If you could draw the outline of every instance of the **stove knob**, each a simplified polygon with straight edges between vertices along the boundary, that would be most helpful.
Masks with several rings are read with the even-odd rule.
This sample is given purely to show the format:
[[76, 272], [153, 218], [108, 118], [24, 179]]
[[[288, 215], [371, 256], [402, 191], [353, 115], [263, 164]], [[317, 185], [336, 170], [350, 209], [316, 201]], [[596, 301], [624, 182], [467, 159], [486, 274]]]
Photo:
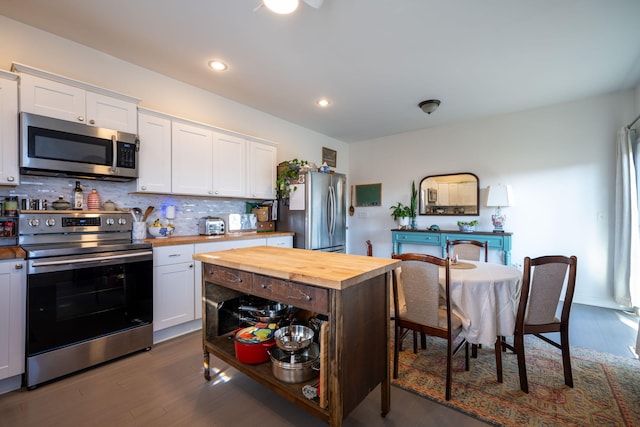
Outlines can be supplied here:
[[54, 218], [47, 218], [45, 221], [45, 225], [49, 227], [55, 226], [56, 222]]
[[112, 218], [107, 218], [106, 221], [105, 221], [107, 225], [113, 225], [114, 223], [114, 219]]
[[39, 219], [35, 218], [28, 220], [28, 225], [32, 227], [38, 227], [40, 222]]
[[119, 218], [118, 220], [118, 224], [121, 225], [126, 225], [127, 221], [126, 218]]

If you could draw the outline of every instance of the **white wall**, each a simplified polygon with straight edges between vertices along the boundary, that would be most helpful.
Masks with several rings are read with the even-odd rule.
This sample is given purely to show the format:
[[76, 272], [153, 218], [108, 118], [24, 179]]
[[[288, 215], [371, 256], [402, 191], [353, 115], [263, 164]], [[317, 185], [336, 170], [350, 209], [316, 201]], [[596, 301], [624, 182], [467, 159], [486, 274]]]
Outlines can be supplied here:
[[[383, 207], [356, 208], [356, 214], [349, 218], [351, 252], [365, 254], [364, 240], [370, 239], [373, 243], [375, 256], [389, 256], [391, 249], [390, 228], [396, 228], [388, 207], [398, 202], [409, 204], [411, 181], [415, 180], [417, 185], [424, 176], [443, 173], [472, 172], [479, 176], [481, 192], [480, 230], [492, 230], [491, 209], [485, 206], [487, 186], [499, 183], [512, 184], [517, 205], [505, 209], [507, 216], [506, 230], [513, 233], [512, 263], [521, 264], [524, 257], [551, 254], [577, 255], [579, 264], [575, 302], [615, 307], [611, 294], [611, 269], [615, 164], [615, 136], [618, 129], [634, 118], [634, 91], [627, 91], [571, 103], [376, 139], [350, 145], [350, 176], [352, 184], [383, 183]], [[435, 223], [443, 229], [457, 229], [456, 221], [470, 217], [418, 216], [418, 225], [421, 230]]]
[[347, 144], [251, 108], [113, 57], [106, 54], [23, 24], [0, 15], [0, 69], [10, 70], [12, 62], [18, 62], [74, 79], [119, 92], [141, 99], [140, 106], [258, 137], [278, 143], [278, 161], [298, 158], [321, 164], [323, 146], [337, 150], [337, 172], [347, 172], [348, 158]]

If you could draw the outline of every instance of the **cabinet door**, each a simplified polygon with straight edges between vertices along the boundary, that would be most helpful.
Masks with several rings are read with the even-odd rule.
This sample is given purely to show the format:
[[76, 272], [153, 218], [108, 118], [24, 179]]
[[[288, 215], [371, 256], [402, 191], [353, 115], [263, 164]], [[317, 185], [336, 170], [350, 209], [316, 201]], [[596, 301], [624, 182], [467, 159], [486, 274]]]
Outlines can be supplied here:
[[95, 93], [88, 91], [86, 94], [86, 110], [87, 122], [89, 125], [131, 133], [137, 135], [137, 107], [135, 103], [130, 102]]
[[293, 246], [293, 236], [279, 236], [277, 237], [268, 237], [267, 240], [267, 246], [277, 246], [281, 247], [292, 248]]
[[26, 272], [24, 260], [11, 260], [0, 262], [0, 380], [24, 373], [25, 343]]
[[171, 120], [140, 112], [138, 116], [139, 124], [140, 151], [139, 156], [139, 177], [137, 181], [138, 191], [142, 192], [163, 193], [171, 193]]
[[275, 199], [275, 187], [277, 164], [276, 165], [277, 152], [277, 148], [273, 145], [268, 144], [255, 141], [251, 141], [250, 145], [250, 149], [248, 173], [249, 197], [259, 199]]
[[85, 97], [86, 91], [82, 89], [46, 79], [41, 78], [27, 74], [20, 74], [20, 109], [23, 111], [69, 121], [85, 123]]
[[215, 132], [214, 137], [213, 166], [213, 195], [217, 196], [240, 197], [245, 197], [247, 193], [246, 185], [247, 171], [247, 160], [246, 139], [239, 137]]
[[212, 185], [213, 145], [213, 133], [210, 129], [173, 121], [172, 126], [172, 192], [180, 194], [203, 195], [213, 195]]
[[18, 104], [17, 81], [14, 79], [7, 79], [0, 76], [0, 184], [9, 185], [19, 185], [18, 134]]
[[190, 321], [195, 319], [194, 314], [195, 310], [194, 303], [194, 261], [190, 262], [165, 265], [154, 267], [153, 324], [153, 330], [156, 331]]

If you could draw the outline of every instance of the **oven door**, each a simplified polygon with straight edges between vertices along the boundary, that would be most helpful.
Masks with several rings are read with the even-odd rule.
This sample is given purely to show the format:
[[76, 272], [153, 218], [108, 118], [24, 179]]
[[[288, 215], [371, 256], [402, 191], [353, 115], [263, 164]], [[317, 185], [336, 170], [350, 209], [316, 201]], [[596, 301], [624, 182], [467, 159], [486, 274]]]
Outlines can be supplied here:
[[27, 289], [27, 339], [26, 346], [27, 356], [31, 356], [95, 338], [152, 323], [153, 305], [153, 289], [152, 250], [138, 250], [134, 251], [118, 251], [77, 256], [53, 257], [28, 260]]

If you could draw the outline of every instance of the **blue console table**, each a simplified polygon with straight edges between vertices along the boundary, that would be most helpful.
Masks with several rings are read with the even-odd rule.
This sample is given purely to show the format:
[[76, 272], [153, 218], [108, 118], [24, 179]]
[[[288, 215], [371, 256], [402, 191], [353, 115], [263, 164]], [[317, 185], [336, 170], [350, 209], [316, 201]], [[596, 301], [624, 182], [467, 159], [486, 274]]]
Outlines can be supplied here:
[[457, 240], [461, 239], [470, 240], [487, 241], [490, 249], [497, 249], [503, 252], [503, 262], [506, 266], [511, 264], [512, 233], [499, 233], [475, 231], [473, 232], [448, 231], [444, 230], [437, 231], [421, 230], [408, 230], [392, 229], [392, 235], [393, 253], [398, 254], [402, 253], [402, 244], [427, 245], [440, 246], [442, 251], [442, 258], [446, 257], [446, 246], [447, 240]]

